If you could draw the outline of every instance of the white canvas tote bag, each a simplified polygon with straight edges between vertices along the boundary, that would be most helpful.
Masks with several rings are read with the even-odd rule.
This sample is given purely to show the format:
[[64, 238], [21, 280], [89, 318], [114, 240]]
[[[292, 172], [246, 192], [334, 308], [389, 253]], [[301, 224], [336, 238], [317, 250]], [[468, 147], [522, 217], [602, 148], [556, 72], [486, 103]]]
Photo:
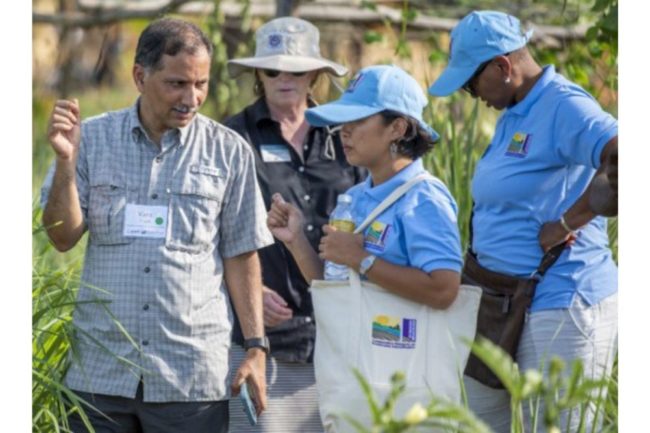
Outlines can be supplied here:
[[[366, 379], [379, 399], [383, 401], [390, 389], [390, 377], [398, 370], [406, 374], [406, 390], [398, 400], [395, 410], [396, 417], [402, 417], [415, 402], [425, 405], [430, 401], [431, 393], [454, 402], [460, 402], [460, 382], [469, 354], [469, 347], [461, 339], [474, 340], [481, 291], [478, 287], [462, 285], [454, 303], [447, 310], [438, 310], [403, 298], [367, 281], [361, 281], [357, 273], [350, 270], [350, 281], [335, 281], [313, 280], [311, 287], [317, 330], [314, 362], [321, 416], [326, 432], [354, 432], [353, 426], [342, 417], [348, 415], [368, 426], [371, 418], [368, 403], [352, 371], [356, 368]], [[429, 177], [425, 174], [413, 179], [398, 188], [381, 203], [354, 232], [360, 232], [414, 184]]]

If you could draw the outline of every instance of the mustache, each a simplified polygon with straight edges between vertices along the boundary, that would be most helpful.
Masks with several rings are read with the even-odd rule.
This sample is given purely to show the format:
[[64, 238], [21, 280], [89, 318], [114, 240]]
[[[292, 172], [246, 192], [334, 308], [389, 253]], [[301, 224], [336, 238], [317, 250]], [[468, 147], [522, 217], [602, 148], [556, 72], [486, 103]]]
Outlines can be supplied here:
[[181, 105], [179, 106], [174, 106], [172, 109], [181, 113], [186, 114], [191, 113], [195, 113], [198, 111], [198, 107], [190, 107], [185, 105]]

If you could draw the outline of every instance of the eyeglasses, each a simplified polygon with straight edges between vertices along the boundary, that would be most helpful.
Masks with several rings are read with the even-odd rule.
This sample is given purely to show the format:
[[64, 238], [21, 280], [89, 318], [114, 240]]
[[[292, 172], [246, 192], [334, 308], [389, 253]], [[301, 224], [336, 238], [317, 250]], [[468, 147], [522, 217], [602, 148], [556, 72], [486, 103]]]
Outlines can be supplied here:
[[[262, 71], [267, 77], [271, 78], [275, 78], [279, 76], [283, 71], [276, 70], [270, 69], [262, 69]], [[307, 72], [308, 71], [305, 71], [301, 72], [291, 72], [289, 73], [295, 77], [299, 77], [304, 76]]]
[[462, 89], [469, 93], [473, 98], [477, 97], [476, 91], [472, 83], [479, 78], [479, 77], [493, 59], [490, 59], [479, 66], [471, 77], [463, 84]]

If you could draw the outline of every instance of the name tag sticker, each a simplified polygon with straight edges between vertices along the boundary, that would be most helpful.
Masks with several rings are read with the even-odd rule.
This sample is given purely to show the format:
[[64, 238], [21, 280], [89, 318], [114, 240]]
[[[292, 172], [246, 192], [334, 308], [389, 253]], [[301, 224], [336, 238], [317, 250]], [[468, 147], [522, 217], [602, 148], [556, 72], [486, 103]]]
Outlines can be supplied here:
[[164, 238], [166, 233], [168, 209], [168, 206], [152, 206], [132, 204], [127, 204], [125, 210], [125, 221], [123, 234], [127, 237], [160, 238]]
[[260, 148], [261, 155], [264, 162], [290, 162], [291, 158], [289, 150], [285, 145], [277, 144], [268, 144], [264, 145], [261, 145]]

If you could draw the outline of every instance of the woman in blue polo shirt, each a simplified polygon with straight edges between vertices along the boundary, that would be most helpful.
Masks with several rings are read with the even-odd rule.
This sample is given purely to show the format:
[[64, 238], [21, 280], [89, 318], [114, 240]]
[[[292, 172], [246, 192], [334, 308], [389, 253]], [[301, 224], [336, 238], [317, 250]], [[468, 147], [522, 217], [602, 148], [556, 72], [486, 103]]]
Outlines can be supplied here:
[[[518, 19], [500, 12], [473, 12], [462, 19], [452, 32], [449, 65], [428, 91], [433, 95], [446, 96], [461, 88], [498, 110], [504, 110], [496, 125], [494, 137], [477, 166], [472, 183], [474, 204], [472, 249], [482, 267], [490, 271], [517, 277], [528, 277], [537, 268], [544, 253], [566, 240], [569, 245], [539, 283], [525, 324], [516, 359], [521, 370], [540, 367], [543, 361], [557, 355], [569, 363], [573, 359], [582, 359], [586, 375], [598, 378], [610, 371], [615, 354], [617, 327], [617, 270], [608, 243], [605, 219], [594, 214], [589, 207], [590, 182], [609, 153], [617, 149], [617, 120], [602, 110], [591, 95], [556, 72], [553, 66], [539, 67], [525, 46], [533, 32], [523, 33]], [[509, 400], [505, 391], [491, 389], [469, 379], [468, 391], [471, 406], [497, 431], [510, 431]], [[579, 424], [579, 416], [573, 413], [571, 431]], [[563, 413], [560, 426], [565, 431], [568, 413]], [[587, 424], [593, 424], [593, 414], [587, 413]]]
[[[328, 225], [324, 226], [324, 235], [319, 246], [320, 256], [309, 244], [303, 234], [301, 212], [276, 195], [268, 217], [268, 224], [276, 238], [282, 240], [298, 263], [307, 281], [323, 278], [323, 258], [357, 270], [370, 281], [406, 298], [436, 308], [447, 308], [458, 294], [462, 261], [456, 218], [456, 203], [444, 184], [429, 174], [426, 179], [417, 183], [378, 218], [361, 236], [336, 230]], [[357, 225], [394, 189], [425, 172], [420, 156], [432, 148], [439, 135], [422, 120], [422, 112], [427, 100], [415, 79], [396, 66], [371, 66], [360, 71], [339, 100], [307, 110], [307, 120], [314, 126], [341, 125], [341, 137], [347, 161], [352, 165], [366, 168], [370, 175], [365, 181], [347, 191], [352, 197], [354, 219]]]

